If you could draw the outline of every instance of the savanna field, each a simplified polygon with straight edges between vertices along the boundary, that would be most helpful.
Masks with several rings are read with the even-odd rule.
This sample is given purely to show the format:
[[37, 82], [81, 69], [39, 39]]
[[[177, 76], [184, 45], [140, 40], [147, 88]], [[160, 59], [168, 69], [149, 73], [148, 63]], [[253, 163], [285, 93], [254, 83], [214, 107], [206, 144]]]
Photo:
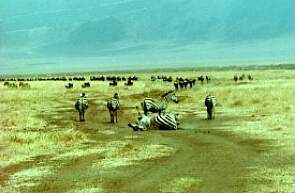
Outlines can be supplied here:
[[[213, 193], [294, 193], [294, 133], [293, 129], [294, 103], [294, 70], [283, 69], [249, 70], [229, 70], [191, 71], [120, 73], [114, 75], [127, 76], [136, 74], [140, 79], [131, 86], [126, 86], [120, 81], [116, 87], [110, 87], [107, 81], [89, 81], [89, 75], [85, 76], [91, 84], [91, 88], [81, 88], [82, 81], [73, 81], [74, 89], [66, 89], [65, 85], [69, 81], [33, 81], [29, 82], [31, 88], [9, 88], [0, 83], [0, 193], [58, 193], [135, 192], [190, 192]], [[165, 75], [175, 77], [195, 78], [201, 75], [209, 75], [211, 79], [209, 83], [197, 81], [194, 87], [175, 91], [180, 100], [178, 104], [170, 102], [166, 112], [178, 113], [180, 118], [179, 129], [170, 131], [156, 130], [141, 131], [135, 132], [126, 125], [135, 122], [137, 118], [136, 106], [139, 106], [144, 97], [160, 98], [162, 94], [174, 88], [173, 83], [159, 80], [152, 82], [150, 76]], [[106, 102], [116, 91], [120, 96], [119, 123], [110, 123]], [[80, 122], [74, 105], [81, 92], [85, 92], [89, 103], [85, 122]], [[216, 119], [208, 121], [207, 116], [204, 100], [208, 93], [217, 96]], [[251, 74], [255, 80], [244, 79], [235, 83], [233, 79], [235, 74]]]

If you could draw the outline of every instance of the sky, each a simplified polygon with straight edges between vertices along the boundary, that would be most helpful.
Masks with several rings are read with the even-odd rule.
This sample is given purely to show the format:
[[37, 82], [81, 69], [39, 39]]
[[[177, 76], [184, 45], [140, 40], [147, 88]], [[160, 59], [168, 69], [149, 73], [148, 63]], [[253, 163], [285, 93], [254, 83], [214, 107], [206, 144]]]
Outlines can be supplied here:
[[13, 73], [78, 72], [113, 70], [124, 70], [158, 68], [211, 66], [234, 65], [253, 65], [283, 63], [292, 63], [295, 58], [295, 6], [292, 0], [168, 0], [62, 0], [0, 0], [0, 74]]

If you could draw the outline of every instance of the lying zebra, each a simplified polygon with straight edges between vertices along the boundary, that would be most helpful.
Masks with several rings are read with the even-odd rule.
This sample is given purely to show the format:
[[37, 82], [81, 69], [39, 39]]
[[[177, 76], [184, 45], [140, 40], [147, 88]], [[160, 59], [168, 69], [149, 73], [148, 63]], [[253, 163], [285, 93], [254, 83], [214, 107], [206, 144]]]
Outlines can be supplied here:
[[132, 124], [130, 123], [127, 125], [135, 131], [145, 131], [149, 129], [171, 130], [177, 130], [179, 123], [178, 115], [171, 114], [169, 113], [170, 114], [165, 114], [155, 115], [151, 116], [143, 114], [144, 115], [140, 114], [138, 118], [138, 123], [136, 124]]
[[113, 98], [109, 99], [107, 102], [107, 107], [109, 111], [110, 115], [111, 123], [114, 123], [114, 120], [115, 118], [117, 123], [118, 121], [118, 117], [117, 112], [119, 108], [120, 104], [119, 103], [119, 97], [118, 93], [115, 93]]
[[155, 113], [158, 112], [160, 116], [161, 112], [167, 109], [168, 105], [169, 102], [172, 101], [176, 103], [178, 103], [178, 98], [175, 93], [175, 91], [170, 91], [162, 95], [161, 99], [157, 100], [158, 99], [149, 98], [145, 98], [141, 104], [142, 107], [144, 111], [145, 116], [149, 112]]
[[214, 119], [215, 117], [215, 111], [216, 101], [217, 101], [215, 96], [209, 95], [205, 98], [205, 102], [204, 103], [207, 108], [207, 119], [210, 120]]
[[76, 110], [79, 112], [79, 120], [81, 121], [85, 121], [85, 113], [88, 108], [88, 103], [85, 93], [81, 93], [83, 94], [80, 94], [80, 98], [76, 101], [75, 106]]

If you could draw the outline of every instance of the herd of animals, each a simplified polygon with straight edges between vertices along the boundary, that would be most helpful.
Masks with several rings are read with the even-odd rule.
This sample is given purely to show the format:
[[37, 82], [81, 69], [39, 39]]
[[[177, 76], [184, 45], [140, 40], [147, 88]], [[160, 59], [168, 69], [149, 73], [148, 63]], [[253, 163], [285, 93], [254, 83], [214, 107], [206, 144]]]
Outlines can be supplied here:
[[[173, 78], [170, 76], [151, 76], [151, 81], [161, 80], [165, 82], [172, 82], [175, 89], [167, 92], [162, 95], [160, 99], [148, 98], [144, 98], [141, 103], [143, 112], [142, 114], [138, 106], [136, 108], [138, 112], [138, 121], [134, 124], [129, 123], [128, 126], [135, 131], [142, 131], [154, 128], [170, 130], [177, 130], [179, 123], [178, 113], [167, 113], [165, 112], [168, 107], [168, 103], [171, 102], [178, 103], [179, 101], [176, 92], [177, 90], [191, 88], [195, 85], [197, 80], [201, 82], [202, 85], [205, 80], [208, 84], [211, 79], [207, 76], [200, 76], [196, 78], [189, 78], [177, 77], [173, 82]], [[23, 81], [86, 81], [85, 77], [59, 77], [55, 78], [16, 78], [0, 79], [0, 81], [4, 81], [4, 86], [10, 88], [30, 88], [30, 84]], [[132, 86], [134, 81], [137, 81], [139, 78], [135, 76], [124, 77], [114, 76], [91, 76], [89, 81], [109, 81], [109, 86], [117, 86], [119, 81], [128, 81], [123, 84], [127, 86]], [[115, 93], [113, 97], [107, 101], [106, 106], [110, 115], [110, 122], [113, 123], [118, 122], [118, 112], [120, 105], [119, 98], [119, 94]], [[88, 108], [88, 103], [86, 95], [83, 91], [75, 104], [75, 109], [79, 112], [79, 121], [85, 121], [85, 114]], [[210, 120], [214, 119], [215, 109], [217, 100], [215, 96], [209, 95], [205, 97], [204, 104], [207, 109], [207, 119]], [[244, 74], [239, 76], [235, 74], [233, 79], [236, 83], [245, 79], [246, 75]], [[66, 90], [74, 87], [74, 84], [70, 82], [65, 85]], [[83, 82], [81, 86], [83, 88], [90, 87], [90, 82]], [[254, 79], [252, 75], [247, 75], [247, 79], [251, 81]]]
[[[171, 90], [163, 94], [160, 99], [150, 98], [144, 98], [141, 104], [142, 109], [144, 113], [141, 113], [138, 106], [136, 108], [138, 112], [138, 120], [136, 124], [129, 123], [128, 126], [131, 127], [135, 131], [142, 131], [154, 128], [160, 129], [171, 130], [175, 130], [178, 128], [179, 122], [178, 114], [170, 113], [165, 113], [169, 102], [179, 103], [178, 96], [177, 97], [175, 90]], [[110, 116], [111, 123], [118, 123], [118, 111], [120, 107], [119, 94], [115, 93], [113, 97], [107, 101], [106, 106], [109, 112]], [[80, 96], [76, 102], [75, 105], [76, 110], [79, 112], [79, 117], [80, 121], [85, 121], [85, 113], [88, 108], [88, 103], [87, 98], [85, 93], [81, 93]], [[207, 95], [204, 104], [207, 108], [207, 116], [208, 120], [214, 119], [214, 115], [216, 103], [216, 96]]]

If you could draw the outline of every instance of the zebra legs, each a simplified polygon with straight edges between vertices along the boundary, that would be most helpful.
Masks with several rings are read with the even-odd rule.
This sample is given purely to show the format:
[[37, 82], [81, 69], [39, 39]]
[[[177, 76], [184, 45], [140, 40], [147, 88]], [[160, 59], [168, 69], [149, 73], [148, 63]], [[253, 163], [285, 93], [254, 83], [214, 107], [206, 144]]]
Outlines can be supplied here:
[[212, 120], [212, 109], [208, 108], [207, 109], [207, 118], [208, 120]]
[[118, 122], [117, 111], [113, 111], [111, 110], [109, 111], [110, 115], [111, 123], [114, 123], [116, 121], [117, 124]]
[[109, 112], [110, 114], [110, 122], [113, 123], [114, 123], [114, 112], [110, 110]]
[[84, 114], [86, 113], [83, 111], [79, 111], [79, 120], [81, 121], [85, 121]]
[[118, 123], [118, 118], [117, 114], [118, 116], [117, 111], [115, 111], [114, 114], [115, 120], [116, 118], [116, 123]]

